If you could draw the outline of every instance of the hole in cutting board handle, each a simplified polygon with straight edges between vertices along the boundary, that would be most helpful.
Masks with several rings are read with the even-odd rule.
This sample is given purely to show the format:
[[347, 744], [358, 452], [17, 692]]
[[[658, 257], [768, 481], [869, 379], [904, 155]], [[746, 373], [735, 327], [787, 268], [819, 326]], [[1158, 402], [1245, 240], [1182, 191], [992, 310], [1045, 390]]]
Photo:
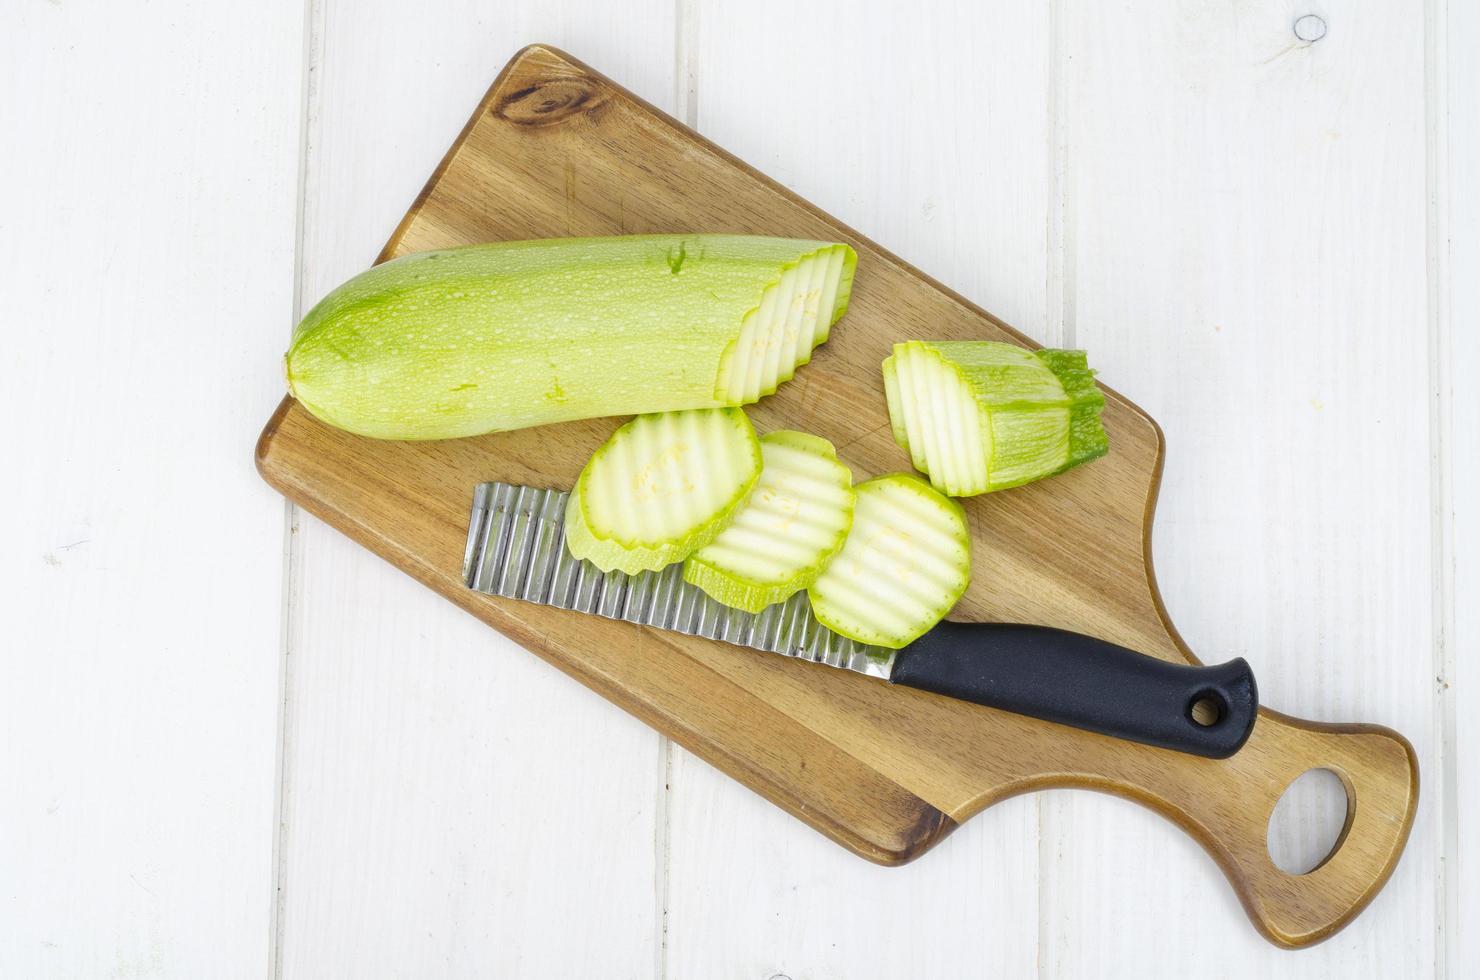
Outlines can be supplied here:
[[1219, 723], [1227, 715], [1227, 707], [1222, 698], [1214, 692], [1208, 691], [1200, 693], [1193, 698], [1187, 708], [1188, 716], [1197, 724], [1203, 727], [1211, 727]]
[[1313, 768], [1296, 777], [1283, 792], [1272, 811], [1267, 830], [1267, 847], [1271, 860], [1280, 870], [1292, 875], [1308, 874], [1325, 864], [1343, 843], [1352, 805], [1350, 791], [1341, 777], [1330, 769]]

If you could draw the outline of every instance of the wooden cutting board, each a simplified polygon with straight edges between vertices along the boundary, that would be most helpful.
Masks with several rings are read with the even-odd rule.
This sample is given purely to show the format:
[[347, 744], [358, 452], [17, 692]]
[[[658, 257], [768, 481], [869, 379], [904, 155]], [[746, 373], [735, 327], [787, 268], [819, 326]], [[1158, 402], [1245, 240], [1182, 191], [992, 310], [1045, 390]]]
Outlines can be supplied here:
[[[921, 855], [972, 814], [1008, 796], [1045, 787], [1081, 786], [1131, 797], [1174, 821], [1201, 843], [1225, 872], [1257, 928], [1277, 945], [1300, 946], [1322, 940], [1353, 919], [1387, 880], [1407, 839], [1417, 802], [1418, 774], [1413, 750], [1399, 734], [1377, 726], [1316, 724], [1264, 709], [1246, 747], [1227, 761], [1201, 759], [1089, 734], [750, 650], [478, 594], [463, 588], [460, 573], [472, 488], [487, 479], [568, 489], [587, 458], [621, 420], [603, 419], [439, 443], [381, 443], [327, 428], [288, 398], [269, 421], [256, 450], [265, 479], [292, 500], [851, 850], [873, 861], [897, 865]], [[846, 241], [859, 251], [856, 285], [849, 312], [797, 378], [749, 410], [759, 431], [795, 427], [830, 438], [858, 479], [910, 467], [890, 436], [878, 366], [896, 340], [972, 338], [1032, 342], [581, 63], [552, 48], [532, 45], [506, 65], [386, 246], [381, 260], [409, 252], [496, 240], [656, 232], [736, 232]], [[1110, 456], [1037, 485], [965, 500], [974, 536], [973, 584], [951, 618], [1039, 623], [1078, 630], [1166, 659], [1196, 661], [1167, 617], [1151, 569], [1149, 538], [1164, 444], [1158, 425], [1126, 398], [1106, 389]], [[1331, 857], [1307, 875], [1284, 874], [1270, 860], [1265, 836], [1272, 807], [1294, 778], [1317, 766], [1335, 771], [1349, 795], [1346, 827]]]

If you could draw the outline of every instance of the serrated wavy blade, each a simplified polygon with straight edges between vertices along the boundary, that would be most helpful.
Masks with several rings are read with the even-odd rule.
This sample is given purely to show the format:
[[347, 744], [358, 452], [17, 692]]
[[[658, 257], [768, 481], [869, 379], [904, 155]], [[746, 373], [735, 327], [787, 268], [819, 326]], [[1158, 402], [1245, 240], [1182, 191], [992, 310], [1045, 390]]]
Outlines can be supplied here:
[[681, 563], [631, 576], [619, 572], [605, 573], [589, 563], [572, 557], [566, 549], [563, 523], [568, 493], [500, 483], [483, 483], [475, 489], [463, 569], [465, 585], [475, 591], [567, 609], [718, 640], [887, 679], [892, 671], [895, 651], [852, 641], [823, 627], [814, 618], [805, 591], [754, 615], [722, 605], [683, 580]]

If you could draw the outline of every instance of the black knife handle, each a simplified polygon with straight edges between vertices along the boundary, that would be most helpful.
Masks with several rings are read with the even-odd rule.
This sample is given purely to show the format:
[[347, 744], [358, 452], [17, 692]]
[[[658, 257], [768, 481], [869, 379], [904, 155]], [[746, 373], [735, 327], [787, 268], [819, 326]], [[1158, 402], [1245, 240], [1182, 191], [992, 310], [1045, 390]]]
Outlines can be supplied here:
[[[1243, 658], [1210, 667], [1166, 662], [1090, 636], [1042, 626], [946, 621], [899, 652], [891, 678], [894, 683], [1132, 741], [1211, 758], [1228, 758], [1244, 744], [1255, 723], [1258, 705], [1255, 678]], [[1200, 721], [1192, 709], [1201, 702]]]

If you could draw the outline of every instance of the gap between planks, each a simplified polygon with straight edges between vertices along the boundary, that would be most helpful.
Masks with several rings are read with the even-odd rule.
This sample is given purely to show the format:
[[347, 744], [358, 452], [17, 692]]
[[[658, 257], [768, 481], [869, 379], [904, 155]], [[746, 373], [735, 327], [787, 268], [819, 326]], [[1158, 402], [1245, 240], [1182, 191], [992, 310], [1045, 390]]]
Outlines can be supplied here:
[[[287, 881], [287, 816], [292, 788], [290, 747], [293, 739], [291, 704], [293, 690], [292, 677], [301, 594], [302, 545], [300, 532], [301, 516], [298, 506], [285, 498], [284, 505], [283, 558], [277, 735], [277, 761], [272, 836], [272, 865], [268, 946], [271, 978], [281, 978], [283, 967], [284, 898]], [[305, 257], [311, 136], [317, 116], [316, 66], [322, 62], [326, 0], [304, 0], [303, 8], [298, 161], [295, 210], [293, 303], [289, 333], [303, 315]]]
[[1047, 7], [1049, 66], [1046, 104], [1048, 145], [1046, 155], [1048, 163], [1045, 244], [1045, 305], [1044, 344], [1051, 347], [1073, 348], [1076, 342], [1074, 261], [1075, 221], [1071, 183], [1066, 65], [1063, 34], [1065, 19], [1062, 0], [1051, 0]]
[[1434, 820], [1438, 854], [1436, 868], [1434, 973], [1437, 980], [1447, 980], [1458, 959], [1458, 867], [1458, 784], [1455, 681], [1456, 659], [1452, 643], [1455, 627], [1455, 538], [1452, 449], [1454, 426], [1452, 387], [1453, 329], [1450, 300], [1452, 269], [1450, 262], [1449, 167], [1448, 0], [1427, 0], [1425, 7], [1425, 103], [1426, 257], [1429, 383], [1430, 533], [1434, 698], [1435, 789]]

